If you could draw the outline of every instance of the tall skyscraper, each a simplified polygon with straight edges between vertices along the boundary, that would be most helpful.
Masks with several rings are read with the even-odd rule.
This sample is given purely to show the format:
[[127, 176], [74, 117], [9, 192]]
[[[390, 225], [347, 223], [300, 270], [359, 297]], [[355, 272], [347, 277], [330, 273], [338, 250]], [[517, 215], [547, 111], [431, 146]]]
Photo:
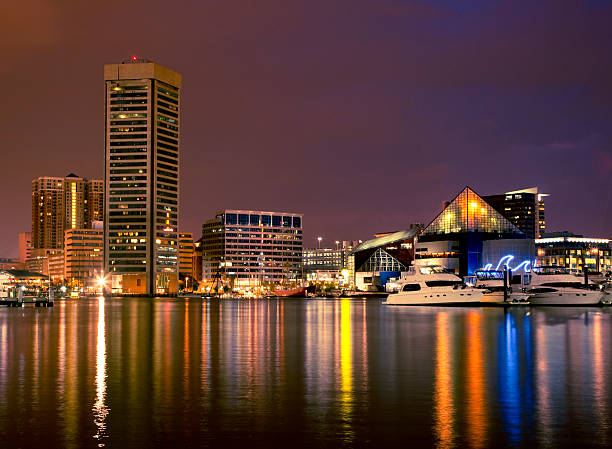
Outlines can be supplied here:
[[178, 288], [179, 159], [180, 103], [181, 74], [148, 60], [134, 58], [119, 64], [104, 65], [106, 97], [105, 120], [105, 147], [106, 155], [105, 178], [105, 270], [109, 274], [112, 293], [153, 295], [175, 294]]

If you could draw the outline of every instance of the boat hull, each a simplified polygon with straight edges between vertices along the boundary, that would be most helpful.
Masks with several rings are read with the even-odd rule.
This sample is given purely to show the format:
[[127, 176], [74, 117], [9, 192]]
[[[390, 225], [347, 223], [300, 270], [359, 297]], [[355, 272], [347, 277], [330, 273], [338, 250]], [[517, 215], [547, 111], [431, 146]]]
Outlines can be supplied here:
[[484, 295], [482, 291], [460, 289], [462, 290], [456, 290], [441, 292], [428, 293], [416, 292], [401, 292], [389, 295], [383, 303], [387, 305], [405, 305], [426, 306], [439, 305], [443, 306], [454, 305], [479, 305]]
[[484, 304], [490, 304], [513, 305], [529, 305], [531, 295], [524, 293], [508, 293], [507, 301], [504, 301], [504, 295], [503, 291], [494, 291], [496, 292], [485, 293], [481, 302]]
[[607, 295], [603, 292], [597, 291], [586, 291], [582, 292], [568, 291], [558, 291], [554, 292], [535, 293], [530, 297], [530, 305], [550, 305], [561, 306], [566, 305], [570, 306], [574, 305], [578, 305], [582, 306], [587, 305], [599, 305], [604, 302]]

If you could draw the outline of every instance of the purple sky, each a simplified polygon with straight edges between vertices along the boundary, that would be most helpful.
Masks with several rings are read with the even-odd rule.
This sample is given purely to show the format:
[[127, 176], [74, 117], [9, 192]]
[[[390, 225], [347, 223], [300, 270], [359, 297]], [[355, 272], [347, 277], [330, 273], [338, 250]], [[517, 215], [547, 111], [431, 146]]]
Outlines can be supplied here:
[[375, 232], [404, 228], [413, 222], [429, 222], [439, 211], [444, 200], [451, 199], [467, 184], [483, 195], [538, 185], [549, 194], [547, 216], [550, 230], [567, 230], [592, 236], [612, 237], [612, 5], [605, 0], [473, 1], [468, 8], [455, 0], [425, 1], [359, 0], [179, 1], [108, 1], [102, 2], [23, 0], [0, 5], [0, 84], [4, 87], [0, 115], [2, 162], [0, 193], [4, 214], [0, 237], [0, 257], [17, 256], [17, 233], [31, 228], [31, 180], [38, 176], [62, 176], [72, 172], [91, 178], [102, 178], [104, 154], [103, 65], [139, 54], [183, 73], [181, 175], [181, 227], [199, 237], [202, 223], [222, 207], [304, 212], [306, 244], [313, 245], [318, 234], [331, 246], [334, 240], [367, 239]]

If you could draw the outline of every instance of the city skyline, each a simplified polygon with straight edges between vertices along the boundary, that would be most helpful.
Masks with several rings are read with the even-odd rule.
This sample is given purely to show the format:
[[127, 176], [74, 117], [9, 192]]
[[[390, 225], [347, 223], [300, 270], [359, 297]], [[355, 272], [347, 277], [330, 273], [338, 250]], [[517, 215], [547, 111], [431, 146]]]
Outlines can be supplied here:
[[[544, 2], [534, 5], [503, 2], [464, 9], [461, 20], [448, 21], [458, 11], [447, 1], [436, 5], [383, 3], [348, 9], [341, 3], [325, 6], [323, 15], [316, 2], [306, 6], [287, 5], [240, 9], [229, 5], [190, 5], [174, 14], [171, 37], [163, 41], [142, 32], [144, 27], [165, 25], [166, 13], [153, 1], [147, 23], [135, 24], [118, 38], [111, 33], [115, 19], [94, 6], [87, 11], [48, 5], [21, 30], [5, 29], [4, 48], [10, 62], [0, 70], [0, 79], [12, 86], [2, 112], [5, 155], [11, 155], [0, 183], [3, 201], [15, 205], [0, 242], [2, 257], [17, 256], [17, 233], [30, 230], [29, 185], [38, 176], [62, 176], [72, 171], [92, 180], [103, 177], [100, 66], [135, 54], [181, 71], [190, 94], [183, 105], [185, 123], [182, 132], [182, 230], [198, 234], [204, 220], [222, 208], [291, 210], [305, 214], [305, 246], [314, 246], [316, 236], [322, 235], [331, 247], [334, 240], [368, 239], [375, 232], [401, 229], [414, 222], [429, 222], [440, 198], [452, 198], [464, 185], [472, 185], [480, 195], [490, 195], [536, 185], [552, 195], [546, 204], [549, 229], [610, 238], [612, 156], [609, 111], [612, 100], [607, 82], [609, 37], [606, 33], [610, 7], [599, 2]], [[8, 7], [7, 17], [22, 18], [27, 4]], [[85, 26], [95, 38], [80, 33]], [[232, 175], [242, 182], [226, 182]], [[189, 30], [202, 30], [195, 38]]]

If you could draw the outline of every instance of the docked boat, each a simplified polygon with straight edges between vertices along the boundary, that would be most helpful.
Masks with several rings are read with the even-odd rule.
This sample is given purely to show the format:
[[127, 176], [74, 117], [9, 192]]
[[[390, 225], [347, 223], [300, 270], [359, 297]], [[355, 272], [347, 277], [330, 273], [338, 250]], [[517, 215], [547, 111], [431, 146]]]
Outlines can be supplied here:
[[579, 276], [570, 273], [557, 271], [555, 272], [541, 272], [533, 271], [531, 278], [531, 287], [527, 292], [531, 294], [530, 301], [531, 305], [579, 305], [583, 306], [590, 305], [609, 304], [610, 296], [604, 291], [593, 284], [585, 285]]
[[409, 272], [398, 281], [398, 292], [389, 294], [384, 304], [391, 305], [477, 305], [482, 301], [485, 291], [466, 285], [461, 278], [451, 273], [445, 272], [438, 267], [425, 267], [417, 266], [410, 268]]
[[484, 294], [481, 301], [483, 304], [518, 305], [525, 305], [529, 304], [530, 294], [526, 292], [522, 283], [516, 284], [512, 282], [507, 287], [507, 292], [505, 297], [504, 292], [504, 272], [492, 270], [476, 270], [474, 276], [469, 276], [463, 279], [465, 283], [479, 289], [482, 289]]

